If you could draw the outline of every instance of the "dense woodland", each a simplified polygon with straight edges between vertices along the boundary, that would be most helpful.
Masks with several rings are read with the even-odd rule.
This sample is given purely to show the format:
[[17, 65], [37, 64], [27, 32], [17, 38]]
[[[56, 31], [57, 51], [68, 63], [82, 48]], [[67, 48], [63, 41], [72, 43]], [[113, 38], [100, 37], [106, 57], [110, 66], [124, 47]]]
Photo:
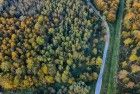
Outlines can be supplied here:
[[108, 22], [114, 22], [116, 19], [116, 14], [118, 9], [119, 1], [120, 0], [93, 0], [93, 3], [94, 1], [96, 6], [103, 14], [104, 15], [105, 15]]
[[[85, 94], [89, 93], [91, 89], [90, 85], [97, 80], [99, 69], [102, 63], [102, 55], [104, 44], [104, 33], [102, 33], [102, 29], [98, 20], [94, 15], [95, 14], [90, 14], [88, 8], [84, 2], [80, 0], [77, 1], [73, 0], [59, 0], [61, 1], [46, 0], [43, 2], [45, 7], [42, 7], [42, 11], [38, 14], [31, 14], [30, 8], [35, 0], [31, 0], [29, 3], [27, 0], [23, 0], [23, 2], [19, 2], [15, 0], [10, 2], [6, 0], [1, 7], [3, 9], [1, 13], [0, 22], [0, 63], [0, 81], [1, 79], [0, 86], [4, 89], [13, 91], [13, 90], [30, 88], [35, 87], [42, 86], [46, 86], [48, 87], [46, 92], [48, 92], [51, 94], [67, 94], [65, 93], [74, 94], [80, 93]], [[54, 86], [56, 84], [63, 84], [56, 90]], [[9, 6], [10, 7], [5, 8], [5, 3], [13, 4]], [[11, 10], [12, 7], [16, 7], [13, 13]], [[16, 13], [21, 12], [22, 16], [20, 16]], [[26, 8], [20, 5], [26, 5]], [[18, 7], [23, 7], [21, 8], [16, 8]], [[36, 9], [34, 7], [34, 12]]]
[[[96, 13], [91, 13], [90, 7], [87, 5], [86, 0], [0, 0], [0, 90], [7, 93], [5, 94], [73, 94], [89, 94], [94, 91], [100, 70], [102, 63], [103, 54], [106, 40], [106, 36], [104, 27], [102, 25], [102, 21], [97, 17]], [[113, 77], [107, 79], [112, 79], [116, 77], [118, 79], [116, 80], [118, 93], [113, 94], [140, 94], [140, 0], [125, 0], [125, 6], [123, 14], [122, 23], [118, 21], [119, 16], [119, 12], [120, 0], [91, 0], [91, 2], [102, 16], [106, 19], [110, 27], [111, 39], [109, 40], [113, 40], [117, 31], [118, 33], [116, 24], [120, 23], [121, 25], [120, 41], [121, 41], [119, 49], [119, 58], [117, 64], [117, 74]], [[108, 58], [114, 58], [112, 49], [114, 49], [111, 42], [109, 49], [106, 62], [109, 63]], [[111, 65], [105, 67], [112, 67]]]
[[126, 0], [126, 6], [124, 16], [123, 22], [123, 26], [121, 35], [122, 35], [121, 39], [120, 54], [119, 70], [118, 75], [118, 81], [119, 85], [122, 89], [121, 90], [129, 94], [139, 94], [140, 92], [140, 63], [139, 65], [140, 61], [140, 1], [138, 0]]

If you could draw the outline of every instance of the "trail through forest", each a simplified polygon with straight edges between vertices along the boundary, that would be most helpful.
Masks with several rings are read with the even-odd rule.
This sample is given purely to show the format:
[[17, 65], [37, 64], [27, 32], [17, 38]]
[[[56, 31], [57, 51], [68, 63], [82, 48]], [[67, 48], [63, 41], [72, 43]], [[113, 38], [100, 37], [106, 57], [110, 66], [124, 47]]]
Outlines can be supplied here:
[[91, 0], [87, 0], [87, 5], [89, 6], [90, 12], [95, 13], [96, 16], [100, 18], [98, 19], [101, 19], [102, 23], [102, 27], [103, 27], [106, 34], [105, 46], [103, 54], [102, 65], [100, 69], [100, 71], [96, 85], [95, 90], [95, 94], [100, 94], [102, 83], [103, 75], [105, 68], [106, 60], [108, 52], [110, 41], [110, 33], [109, 26], [106, 20], [103, 16], [101, 16], [100, 12], [96, 10], [96, 9], [92, 4], [90, 1]]

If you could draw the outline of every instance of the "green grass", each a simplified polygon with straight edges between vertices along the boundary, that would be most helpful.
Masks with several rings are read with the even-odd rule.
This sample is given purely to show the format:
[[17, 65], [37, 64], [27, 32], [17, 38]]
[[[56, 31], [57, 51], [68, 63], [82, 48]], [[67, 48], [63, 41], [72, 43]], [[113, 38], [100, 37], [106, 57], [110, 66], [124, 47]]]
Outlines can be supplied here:
[[113, 48], [112, 50], [113, 46], [114, 42], [113, 44], [114, 38], [114, 34], [115, 36], [114, 31], [115, 33], [114, 28], [112, 24], [109, 24], [110, 30], [110, 43], [109, 47], [108, 54], [107, 58], [106, 63], [104, 74], [102, 87], [101, 94], [105, 94], [107, 90], [108, 83], [109, 79], [109, 75], [111, 64], [111, 56], [112, 52]]
[[109, 74], [108, 79], [109, 77], [107, 88], [106, 94], [116, 94], [117, 92], [117, 71], [119, 59], [119, 50], [120, 46], [121, 32], [122, 22], [123, 18], [124, 6], [125, 1], [124, 0], [120, 0], [119, 9], [118, 8], [117, 18], [114, 28], [114, 32], [115, 32], [113, 44], [112, 53], [110, 55], [112, 56], [110, 61], [109, 61], [111, 65], [110, 66]]
[[110, 40], [110, 45], [108, 53], [107, 61], [104, 75], [102, 89], [101, 94], [117, 94], [117, 80], [116, 75], [117, 77], [117, 71], [119, 59], [119, 54], [120, 42], [121, 34], [122, 20], [123, 18], [124, 4], [125, 1], [124, 0], [120, 0], [120, 2], [117, 14], [117, 19], [115, 23], [110, 25], [110, 31], [111, 35]]

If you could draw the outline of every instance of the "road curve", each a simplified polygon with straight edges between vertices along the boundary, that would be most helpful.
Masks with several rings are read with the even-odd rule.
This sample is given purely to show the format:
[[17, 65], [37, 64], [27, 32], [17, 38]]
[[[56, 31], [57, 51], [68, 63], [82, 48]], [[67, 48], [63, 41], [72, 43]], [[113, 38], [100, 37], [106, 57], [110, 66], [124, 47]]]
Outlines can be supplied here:
[[104, 16], [103, 18], [100, 14], [100, 12], [96, 10], [96, 9], [90, 1], [91, 0], [87, 0], [87, 4], [89, 7], [90, 12], [94, 13], [92, 12], [94, 12], [97, 17], [99, 17], [100, 20], [101, 18], [103, 28], [105, 29], [106, 36], [105, 40], [106, 38], [105, 42], [105, 45], [103, 55], [102, 64], [100, 70], [100, 71], [96, 85], [95, 90], [95, 94], [100, 94], [102, 83], [103, 75], [105, 67], [106, 60], [107, 56], [108, 52], [107, 54], [109, 48], [110, 40], [110, 32], [108, 24]]

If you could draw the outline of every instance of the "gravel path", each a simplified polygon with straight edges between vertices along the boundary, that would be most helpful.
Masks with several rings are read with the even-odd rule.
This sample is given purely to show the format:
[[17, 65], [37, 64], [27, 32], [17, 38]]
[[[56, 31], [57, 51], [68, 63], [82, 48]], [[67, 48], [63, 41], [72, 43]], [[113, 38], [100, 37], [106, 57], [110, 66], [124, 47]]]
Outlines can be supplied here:
[[102, 60], [102, 65], [100, 69], [100, 71], [96, 85], [95, 92], [95, 94], [100, 94], [102, 84], [103, 74], [105, 69], [105, 65], [107, 56], [108, 52], [107, 54], [109, 48], [110, 40], [110, 32], [108, 24], [105, 18], [101, 16], [99, 11], [97, 11], [95, 7], [94, 7], [90, 1], [91, 0], [87, 0], [87, 3], [90, 9], [90, 13], [91, 11], [93, 14], [93, 11], [98, 18], [99, 16], [99, 20], [100, 18], [102, 22], [102, 27], [106, 30], [104, 30], [106, 33], [106, 37], [105, 46], [103, 54], [103, 60], [102, 58], [103, 62]]

